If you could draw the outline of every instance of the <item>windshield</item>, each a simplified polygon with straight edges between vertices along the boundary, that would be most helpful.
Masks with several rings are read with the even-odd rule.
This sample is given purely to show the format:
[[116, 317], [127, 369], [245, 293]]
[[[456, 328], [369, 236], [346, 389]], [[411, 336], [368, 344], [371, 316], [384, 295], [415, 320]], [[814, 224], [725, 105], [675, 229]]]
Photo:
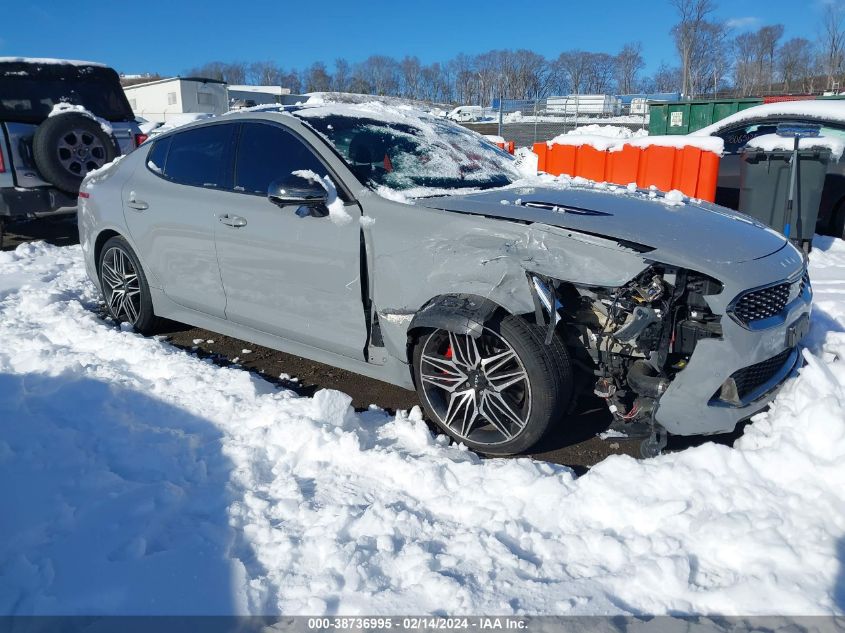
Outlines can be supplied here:
[[0, 68], [0, 115], [5, 120], [39, 123], [47, 117], [56, 103], [65, 102], [82, 106], [95, 115], [110, 121], [128, 121], [134, 118], [116, 74], [108, 69], [66, 66], [42, 67], [20, 64], [9, 65]]
[[512, 156], [488, 142], [481, 136], [453, 123], [435, 117], [414, 115], [391, 116], [394, 120], [328, 113], [322, 108], [307, 108], [294, 113], [305, 120], [329, 140], [361, 181], [374, 188], [382, 186], [401, 191], [422, 188], [448, 189], [463, 188], [489, 188], [505, 186], [518, 179], [519, 175]]

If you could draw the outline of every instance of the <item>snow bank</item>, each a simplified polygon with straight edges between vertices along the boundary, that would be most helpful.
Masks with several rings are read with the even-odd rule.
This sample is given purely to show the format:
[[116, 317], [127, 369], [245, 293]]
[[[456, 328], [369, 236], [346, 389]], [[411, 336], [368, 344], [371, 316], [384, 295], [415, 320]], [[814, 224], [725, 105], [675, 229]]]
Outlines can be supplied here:
[[[794, 151], [794, 139], [774, 134], [767, 134], [751, 139], [746, 145], [746, 149], [754, 149], [768, 152], [781, 150], [786, 151]], [[823, 136], [814, 138], [803, 138], [799, 139], [799, 149], [805, 150], [814, 149], [826, 149], [830, 150], [832, 159], [838, 161], [845, 150], [845, 140], [834, 137], [826, 137]]]
[[727, 126], [754, 119], [787, 115], [792, 115], [806, 118], [841, 122], [845, 122], [845, 100], [826, 99], [822, 100], [805, 100], [765, 104], [751, 107], [731, 115], [693, 133], [694, 136], [709, 136]]
[[786, 386], [769, 412], [758, 416], [734, 449], [712, 443], [645, 461], [612, 456], [578, 479], [566, 468], [530, 459], [482, 459], [431, 434], [417, 411], [390, 416], [377, 409], [354, 414], [345, 395], [325, 390], [308, 399], [278, 388], [242, 370], [218, 367], [165, 343], [116, 328], [96, 317], [97, 295], [84, 273], [80, 248], [27, 244], [0, 255], [0, 504], [9, 511], [0, 522], [0, 614], [284, 613], [288, 614], [487, 613], [647, 614], [651, 613], [824, 614], [845, 612], [841, 551], [845, 529], [845, 369], [844, 242], [818, 237], [811, 261], [817, 299], [809, 341], [808, 366]]

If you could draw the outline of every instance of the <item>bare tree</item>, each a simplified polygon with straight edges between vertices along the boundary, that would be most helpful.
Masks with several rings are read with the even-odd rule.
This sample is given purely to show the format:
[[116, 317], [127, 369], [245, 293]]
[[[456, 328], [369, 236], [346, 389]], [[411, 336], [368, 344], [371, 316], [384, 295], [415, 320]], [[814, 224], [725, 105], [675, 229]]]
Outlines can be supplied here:
[[351, 68], [349, 62], [344, 58], [336, 58], [334, 62], [334, 71], [332, 75], [331, 86], [331, 90], [339, 92], [346, 92], [349, 88], [351, 77]]
[[248, 70], [248, 78], [251, 83], [262, 85], [280, 85], [283, 74], [283, 70], [272, 61], [264, 61], [262, 62], [255, 62], [249, 65]]
[[616, 63], [617, 89], [622, 94], [630, 94], [634, 92], [638, 73], [642, 70], [645, 65], [642, 54], [642, 44], [639, 42], [633, 42], [624, 45], [623, 49], [616, 57]]
[[682, 82], [682, 71], [680, 67], [673, 67], [669, 66], [665, 63], [661, 63], [657, 70], [648, 83], [650, 92], [656, 92], [667, 93], [680, 91]]
[[820, 39], [820, 57], [823, 70], [827, 76], [828, 88], [832, 88], [842, 72], [843, 63], [845, 59], [845, 26], [843, 26], [843, 12], [840, 6], [831, 3], [826, 5], [822, 20], [822, 27]]
[[761, 81], [760, 85], [766, 84], [769, 92], [772, 90], [772, 84], [775, 78], [775, 60], [779, 42], [784, 33], [784, 26], [781, 24], [763, 26], [758, 32], [758, 38], [761, 73]]
[[569, 89], [574, 94], [579, 94], [583, 92], [586, 86], [587, 77], [590, 72], [590, 68], [592, 64], [591, 53], [579, 50], [575, 50], [561, 53], [556, 62], [556, 66], [559, 72], [565, 79]]
[[331, 77], [328, 73], [325, 64], [321, 62], [315, 62], [304, 72], [304, 82], [306, 92], [325, 92], [331, 90]]
[[703, 36], [702, 26], [716, 9], [713, 0], [669, 0], [669, 4], [675, 8], [679, 16], [679, 22], [672, 30], [678, 52], [681, 59], [682, 79], [682, 92], [685, 96], [690, 93], [691, 85], [692, 66], [696, 52], [701, 50], [701, 40]]
[[402, 90], [403, 95], [410, 98], [417, 98], [419, 91], [419, 85], [421, 77], [422, 66], [419, 59], [415, 56], [405, 56], [399, 65], [401, 74]]
[[814, 74], [813, 61], [813, 52], [812, 43], [804, 38], [792, 38], [784, 43], [780, 48], [777, 55], [777, 73], [786, 93], [796, 89], [806, 92], [812, 89], [808, 83]]

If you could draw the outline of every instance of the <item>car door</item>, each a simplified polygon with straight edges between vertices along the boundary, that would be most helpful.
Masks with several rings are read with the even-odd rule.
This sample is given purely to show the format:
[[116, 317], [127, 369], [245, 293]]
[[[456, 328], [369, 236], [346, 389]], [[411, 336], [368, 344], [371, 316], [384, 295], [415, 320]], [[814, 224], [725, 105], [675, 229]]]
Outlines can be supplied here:
[[338, 223], [327, 215], [313, 214], [296, 205], [278, 206], [266, 197], [270, 183], [284, 179], [296, 170], [307, 170], [332, 178], [328, 169], [306, 142], [285, 126], [272, 122], [242, 122], [237, 144], [233, 191], [225, 195], [225, 204], [219, 207], [215, 233], [220, 271], [227, 298], [226, 316], [230, 321], [345, 356], [363, 360], [366, 335], [361, 276], [360, 210], [355, 202], [347, 202], [345, 208], [353, 221]]
[[143, 167], [139, 167], [123, 188], [124, 213], [129, 231], [152, 283], [162, 288], [169, 298], [182, 306], [222, 318], [225, 314], [225, 297], [218, 267], [214, 237], [219, 191], [230, 185], [233, 135], [237, 127], [233, 124], [208, 124], [166, 136], [154, 142]]
[[740, 176], [742, 159], [741, 154], [746, 145], [751, 139], [767, 134], [775, 134], [779, 122], [769, 121], [751, 121], [729, 127], [714, 134], [724, 139], [724, 152], [719, 165], [719, 172], [716, 201], [719, 204], [736, 210], [739, 205]]

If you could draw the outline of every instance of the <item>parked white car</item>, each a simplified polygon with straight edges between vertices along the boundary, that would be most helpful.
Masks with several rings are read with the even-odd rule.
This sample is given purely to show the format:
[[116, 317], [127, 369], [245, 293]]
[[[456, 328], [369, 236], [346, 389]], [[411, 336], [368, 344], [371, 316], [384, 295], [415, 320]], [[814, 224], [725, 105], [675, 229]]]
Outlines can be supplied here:
[[446, 115], [448, 119], [458, 122], [471, 122], [481, 120], [483, 117], [483, 110], [481, 106], [460, 106], [455, 108]]

